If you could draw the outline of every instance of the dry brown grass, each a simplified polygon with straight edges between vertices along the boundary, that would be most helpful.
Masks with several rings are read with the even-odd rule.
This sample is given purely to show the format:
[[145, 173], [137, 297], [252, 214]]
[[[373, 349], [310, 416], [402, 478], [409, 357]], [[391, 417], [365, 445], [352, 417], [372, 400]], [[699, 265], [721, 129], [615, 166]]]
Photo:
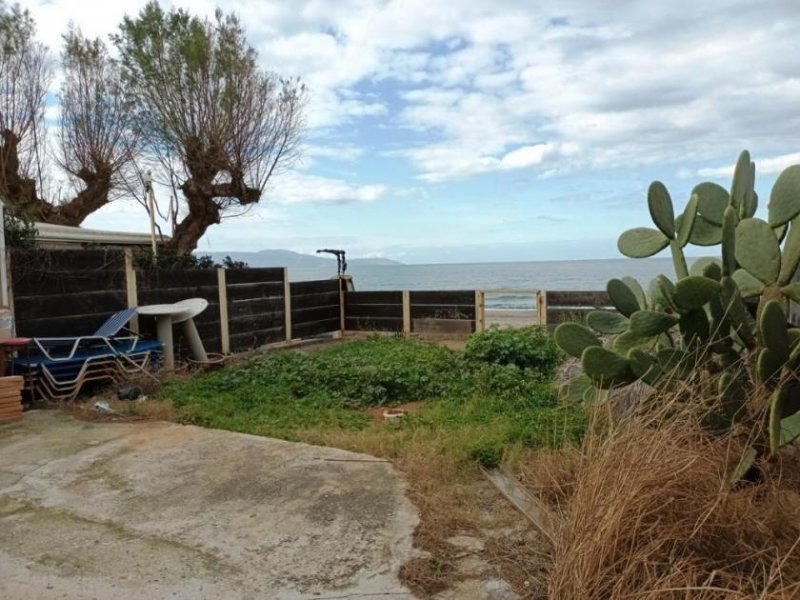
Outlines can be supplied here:
[[700, 427], [698, 417], [685, 410], [677, 414], [635, 414], [622, 424], [589, 434], [583, 451], [560, 464], [558, 454], [541, 458], [539, 476], [529, 468], [521, 478], [538, 490], [547, 489], [551, 501], [562, 509], [563, 519], [549, 570], [548, 597], [559, 600], [652, 599], [777, 599], [800, 598], [800, 497], [794, 491], [797, 482], [785, 473], [796, 473], [797, 461], [787, 456], [785, 464], [763, 469], [760, 483], [729, 490], [728, 481], [745, 444], [733, 436], [712, 437]]

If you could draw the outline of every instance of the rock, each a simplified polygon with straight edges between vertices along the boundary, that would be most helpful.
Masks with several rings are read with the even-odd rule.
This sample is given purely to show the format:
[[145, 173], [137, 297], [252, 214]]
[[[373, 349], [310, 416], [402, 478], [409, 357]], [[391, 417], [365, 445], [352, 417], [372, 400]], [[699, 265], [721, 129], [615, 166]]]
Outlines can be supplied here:
[[518, 594], [516, 594], [510, 584], [503, 580], [489, 580], [484, 585], [484, 592], [485, 590], [487, 600], [517, 600], [520, 598]]

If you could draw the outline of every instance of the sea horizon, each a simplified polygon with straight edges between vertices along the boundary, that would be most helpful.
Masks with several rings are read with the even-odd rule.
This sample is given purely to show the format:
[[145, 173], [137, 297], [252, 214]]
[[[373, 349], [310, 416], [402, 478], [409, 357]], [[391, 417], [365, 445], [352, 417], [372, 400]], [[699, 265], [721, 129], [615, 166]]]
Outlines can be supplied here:
[[[346, 273], [352, 276], [356, 291], [404, 290], [482, 290], [487, 292], [486, 305], [487, 309], [518, 310], [530, 310], [535, 308], [534, 296], [530, 292], [535, 290], [588, 291], [604, 290], [609, 279], [630, 276], [634, 277], [646, 288], [649, 282], [659, 274], [675, 279], [672, 259], [667, 257], [643, 259], [624, 258], [552, 261], [512, 261], [504, 262], [369, 265], [352, 264]], [[289, 267], [289, 277], [293, 282], [328, 278], [336, 275], [334, 263], [333, 269], [314, 267]], [[688, 258], [689, 264], [700, 257]]]

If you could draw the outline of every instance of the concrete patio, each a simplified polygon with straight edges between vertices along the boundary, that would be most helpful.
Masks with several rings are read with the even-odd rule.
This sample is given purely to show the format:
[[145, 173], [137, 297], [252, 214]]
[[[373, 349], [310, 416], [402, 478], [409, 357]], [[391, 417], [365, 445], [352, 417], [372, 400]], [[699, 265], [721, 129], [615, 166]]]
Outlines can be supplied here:
[[404, 495], [404, 483], [388, 462], [344, 451], [170, 423], [86, 423], [54, 411], [33, 411], [16, 423], [0, 426], [0, 597], [6, 599], [173, 598], [226, 598], [313, 599], [383, 596], [413, 598], [396, 576], [401, 565], [412, 556], [412, 534], [417, 522], [416, 510]]

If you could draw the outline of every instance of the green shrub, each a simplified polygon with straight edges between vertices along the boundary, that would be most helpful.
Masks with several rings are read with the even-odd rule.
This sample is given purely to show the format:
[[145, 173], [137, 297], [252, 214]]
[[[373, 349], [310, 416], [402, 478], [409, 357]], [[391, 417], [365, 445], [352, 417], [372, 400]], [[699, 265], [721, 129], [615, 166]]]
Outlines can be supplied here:
[[473, 335], [467, 343], [464, 352], [464, 359], [471, 363], [486, 363], [498, 365], [513, 365], [520, 369], [536, 373], [543, 379], [551, 379], [558, 366], [563, 362], [564, 356], [547, 331], [541, 327], [532, 326], [518, 329], [502, 329], [495, 327]]
[[431, 344], [400, 339], [377, 338], [339, 345], [327, 351], [314, 353], [289, 352], [275, 353], [258, 359], [246, 366], [223, 372], [213, 383], [220, 390], [232, 389], [242, 385], [255, 384], [279, 388], [297, 398], [304, 398], [320, 394], [328, 398], [328, 403], [352, 408], [392, 404], [442, 397], [460, 377], [458, 359], [450, 350]]

